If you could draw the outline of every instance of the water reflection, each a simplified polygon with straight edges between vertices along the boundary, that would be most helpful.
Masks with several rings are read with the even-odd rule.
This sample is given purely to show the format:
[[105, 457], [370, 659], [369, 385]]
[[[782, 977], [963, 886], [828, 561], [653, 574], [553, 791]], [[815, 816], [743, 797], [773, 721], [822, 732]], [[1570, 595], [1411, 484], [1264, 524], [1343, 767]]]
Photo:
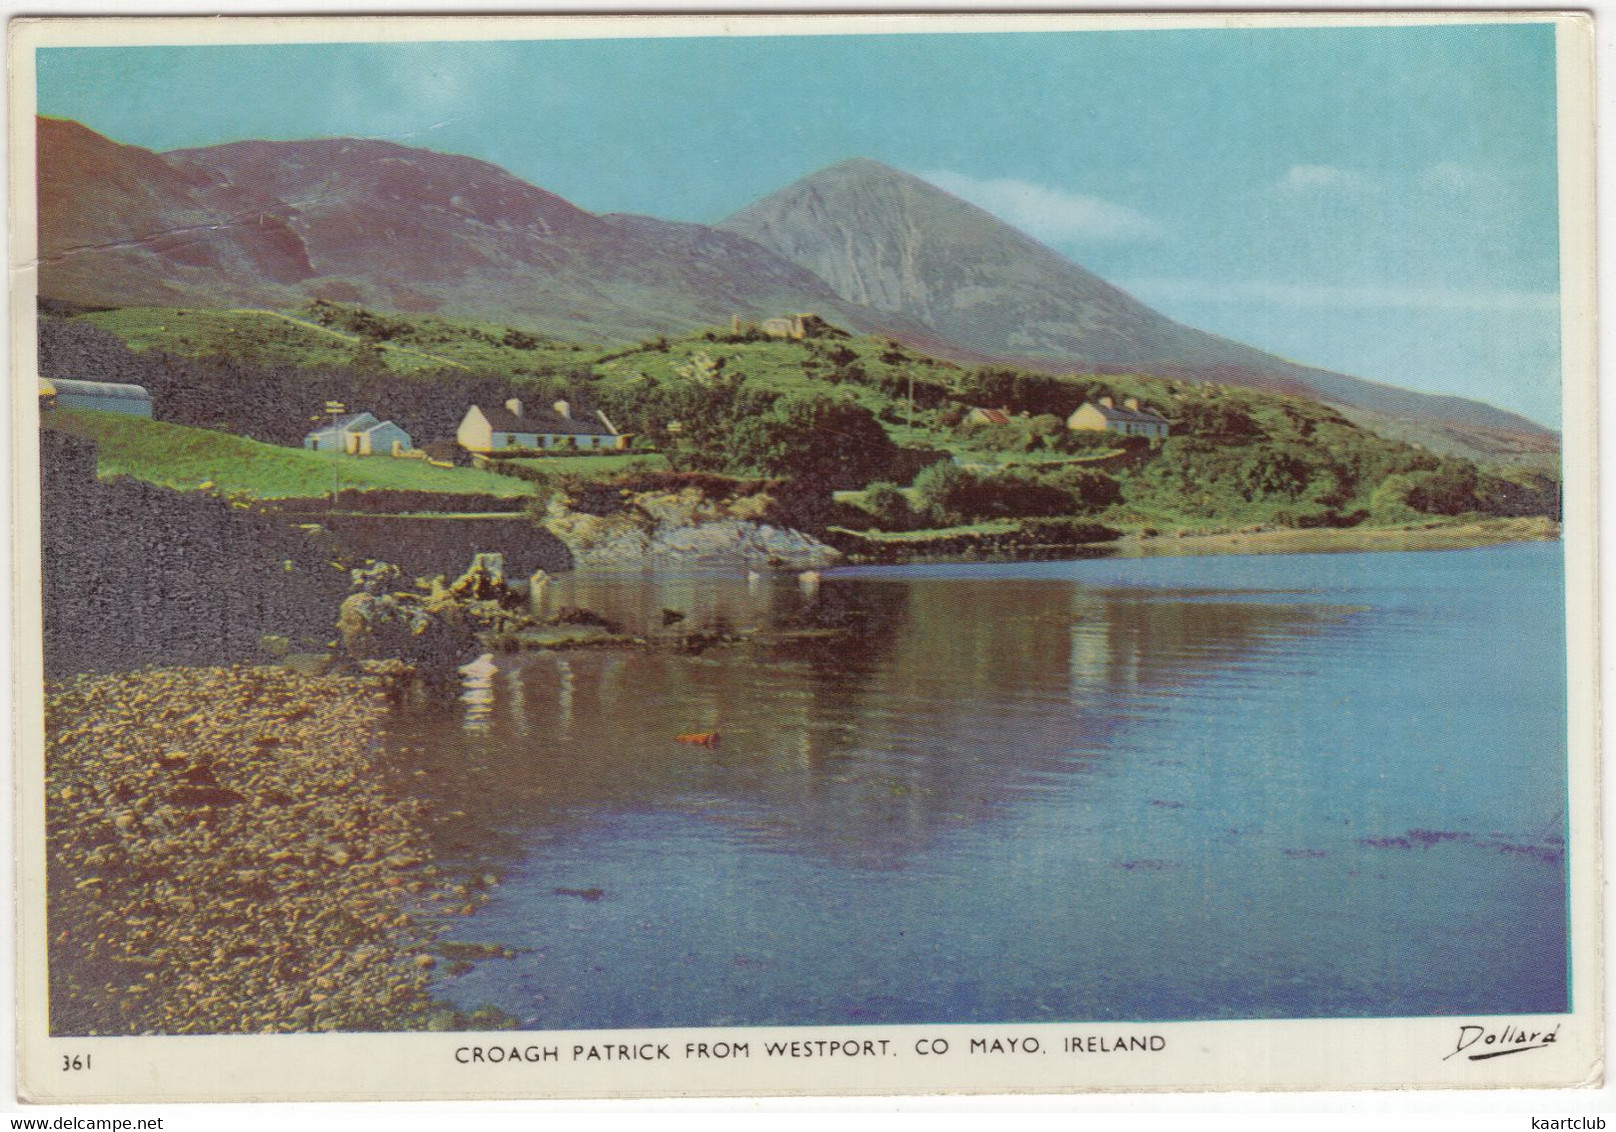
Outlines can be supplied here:
[[[763, 629], [757, 640], [692, 656], [661, 648], [488, 656], [467, 667], [458, 717], [424, 703], [401, 729], [411, 766], [425, 765], [453, 810], [468, 815], [439, 850], [496, 844], [507, 834], [586, 820], [600, 807], [699, 814], [748, 844], [893, 870], [963, 825], [993, 819], [1026, 795], [1079, 775], [1103, 781], [1117, 741], [1141, 715], [1140, 698], [1179, 696], [1208, 679], [1236, 679], [1229, 671], [1290, 637], [1336, 631], [1353, 616], [1347, 607], [1243, 601], [1173, 601], [1061, 582], [1000, 580], [974, 595], [955, 581], [823, 582], [810, 594], [790, 577], [765, 584], [709, 575], [623, 581], [596, 577], [558, 580], [550, 599], [595, 608], [637, 632], [655, 633], [667, 608], [681, 611], [689, 623]], [[676, 735], [718, 731], [718, 747], [678, 744]]]
[[470, 733], [484, 733], [490, 729], [495, 701], [494, 679], [500, 670], [490, 656], [484, 656], [460, 668], [461, 689], [458, 701], [464, 705], [463, 728]]
[[[1564, 666], [1559, 548], [1544, 546], [1455, 553], [1110, 562], [828, 573], [811, 593], [794, 576], [558, 577], [547, 600], [593, 608], [653, 638], [720, 622], [755, 634], [739, 645], [500, 656], [472, 671], [460, 702], [418, 702], [394, 723], [392, 759], [408, 789], [433, 795], [436, 849], [445, 866], [496, 871], [504, 883], [455, 934], [528, 950], [440, 980], [440, 990], [465, 1007], [494, 1001], [531, 1027], [1511, 1013], [1558, 1011], [1566, 1004]], [[704, 730], [722, 734], [713, 748], [674, 741]]]

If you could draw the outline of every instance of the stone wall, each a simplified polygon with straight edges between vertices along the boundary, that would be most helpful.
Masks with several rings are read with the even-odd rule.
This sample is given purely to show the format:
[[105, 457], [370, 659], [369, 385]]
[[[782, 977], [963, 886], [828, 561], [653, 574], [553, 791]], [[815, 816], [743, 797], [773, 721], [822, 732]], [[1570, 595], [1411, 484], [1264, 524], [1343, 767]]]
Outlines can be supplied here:
[[177, 492], [134, 481], [97, 482], [94, 443], [46, 431], [41, 433], [44, 648], [47, 675], [124, 670], [155, 664], [216, 664], [253, 657], [260, 636], [277, 633], [308, 649], [332, 639], [335, 613], [349, 586], [347, 573], [334, 565], [331, 539], [203, 494]]

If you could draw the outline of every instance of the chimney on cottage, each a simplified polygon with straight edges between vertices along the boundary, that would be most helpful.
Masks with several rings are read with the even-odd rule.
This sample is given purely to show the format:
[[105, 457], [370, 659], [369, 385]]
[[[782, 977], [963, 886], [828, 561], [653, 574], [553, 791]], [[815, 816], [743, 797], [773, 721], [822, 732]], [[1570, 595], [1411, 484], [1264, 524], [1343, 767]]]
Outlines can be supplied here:
[[1124, 400], [1124, 406], [1129, 410], [1136, 412], [1140, 410], [1140, 405], [1138, 399], [1133, 397], [1129, 397]]
[[553, 406], [554, 410], [560, 417], [570, 420], [572, 416], [570, 403], [565, 400], [557, 400]]
[[516, 398], [510, 398], [505, 403], [506, 408], [513, 416], [521, 416], [523, 409], [522, 402]]
[[1112, 397], [1108, 396], [1104, 396], [1099, 399], [1100, 406], [1107, 408], [1114, 408], [1114, 402]]

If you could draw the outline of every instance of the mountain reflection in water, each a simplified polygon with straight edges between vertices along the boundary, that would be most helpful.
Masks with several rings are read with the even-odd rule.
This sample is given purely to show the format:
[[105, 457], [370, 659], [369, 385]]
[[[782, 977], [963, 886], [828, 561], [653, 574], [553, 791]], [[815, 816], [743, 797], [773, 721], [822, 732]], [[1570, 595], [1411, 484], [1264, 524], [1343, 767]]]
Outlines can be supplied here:
[[[533, 1027], [1460, 1013], [1564, 1010], [1564, 690], [1558, 546], [1436, 553], [1065, 563], [833, 572], [812, 595], [789, 577], [588, 575], [558, 579], [548, 601], [594, 609], [638, 632], [657, 632], [668, 608], [696, 625], [843, 633], [773, 636], [688, 656], [671, 650], [585, 650], [487, 658], [469, 670], [459, 703], [414, 705], [393, 727], [394, 763], [444, 817], [433, 833], [445, 867], [500, 873], [493, 900], [450, 934], [529, 949], [439, 983], [462, 1006], [491, 1001]], [[677, 734], [720, 732], [715, 748], [674, 742]], [[585, 903], [563, 893], [597, 889], [604, 897]]]

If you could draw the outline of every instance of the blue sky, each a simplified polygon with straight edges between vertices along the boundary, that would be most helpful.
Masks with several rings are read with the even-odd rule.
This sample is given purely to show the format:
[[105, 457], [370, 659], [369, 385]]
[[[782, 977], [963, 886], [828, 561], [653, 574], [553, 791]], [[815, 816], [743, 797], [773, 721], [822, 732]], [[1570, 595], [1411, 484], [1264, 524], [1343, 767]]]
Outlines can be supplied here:
[[1553, 30], [1548, 24], [1430, 27], [1218, 30], [49, 50], [39, 53], [39, 112], [77, 119], [117, 140], [161, 150], [257, 137], [370, 136], [483, 158], [587, 208], [711, 222], [816, 169], [851, 156], [867, 156], [915, 173], [981, 205], [1178, 319], [1308, 363], [1412, 388], [1475, 396], [1555, 426], [1559, 422], [1559, 327]]

